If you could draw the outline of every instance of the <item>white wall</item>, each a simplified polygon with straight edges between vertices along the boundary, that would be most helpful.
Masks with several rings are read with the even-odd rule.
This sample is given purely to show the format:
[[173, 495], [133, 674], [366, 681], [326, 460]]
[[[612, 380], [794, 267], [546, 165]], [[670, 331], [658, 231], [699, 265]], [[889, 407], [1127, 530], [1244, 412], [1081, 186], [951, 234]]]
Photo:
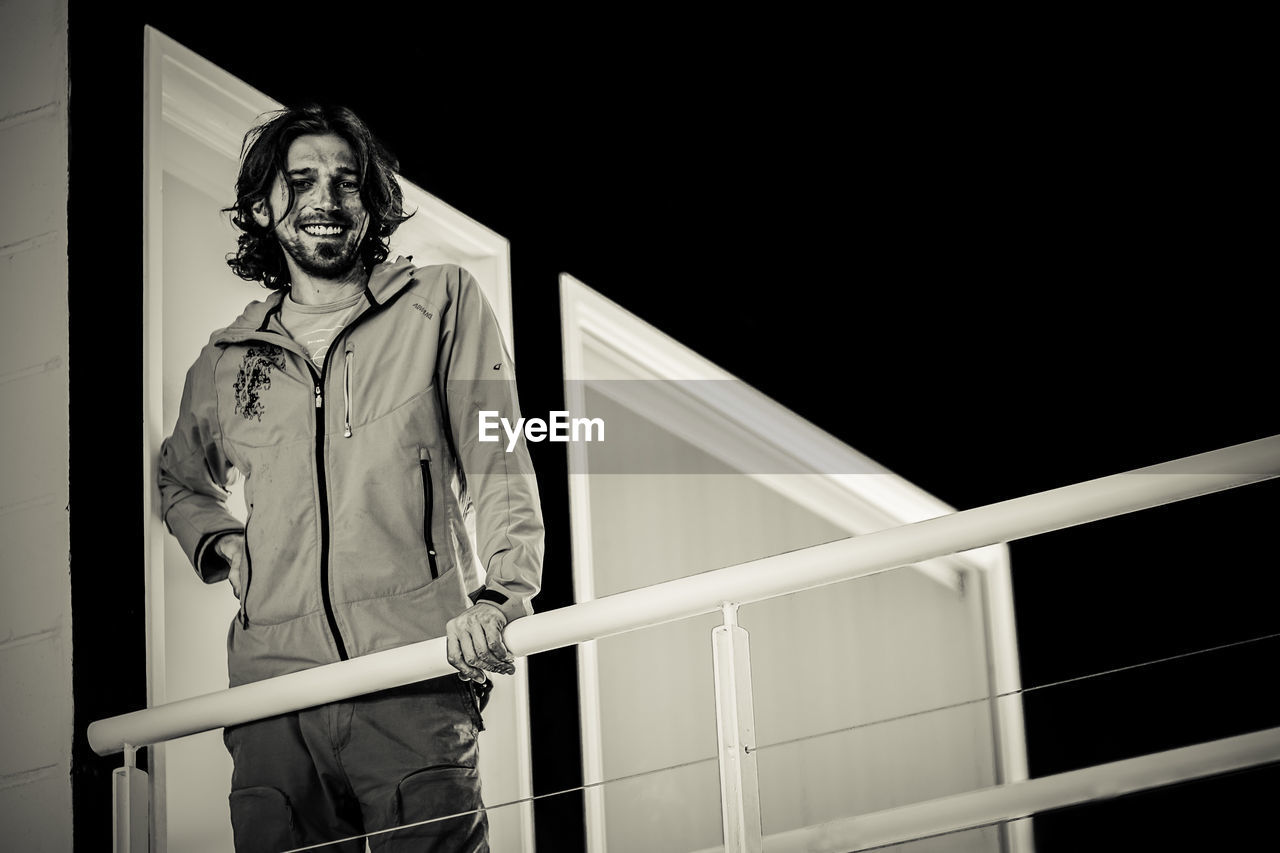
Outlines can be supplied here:
[[68, 500], [69, 441], [68, 430], [67, 222], [67, 10], [65, 0], [6, 0], [0, 4], [0, 184], [5, 190], [0, 220], [0, 436], [0, 671], [0, 730], [4, 731], [0, 762], [0, 835], [7, 850], [62, 851], [72, 848], [70, 764], [73, 728]]

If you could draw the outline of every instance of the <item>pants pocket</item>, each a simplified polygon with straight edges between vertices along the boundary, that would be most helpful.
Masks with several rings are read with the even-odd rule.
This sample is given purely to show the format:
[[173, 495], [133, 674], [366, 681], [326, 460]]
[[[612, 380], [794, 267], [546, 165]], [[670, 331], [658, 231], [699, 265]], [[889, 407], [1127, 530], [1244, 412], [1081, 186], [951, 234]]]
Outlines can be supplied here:
[[297, 846], [300, 841], [295, 831], [293, 810], [287, 796], [281, 791], [272, 787], [256, 786], [232, 791], [229, 797], [230, 812], [236, 853], [253, 853], [282, 850]]

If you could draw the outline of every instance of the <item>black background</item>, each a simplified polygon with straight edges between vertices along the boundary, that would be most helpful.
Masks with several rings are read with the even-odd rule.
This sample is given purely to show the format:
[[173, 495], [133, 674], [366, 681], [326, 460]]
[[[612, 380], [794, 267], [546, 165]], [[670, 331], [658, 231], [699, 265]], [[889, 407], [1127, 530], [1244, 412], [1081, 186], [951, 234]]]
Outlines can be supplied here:
[[[510, 239], [522, 405], [527, 412], [562, 408], [557, 274], [566, 271], [796, 412], [960, 510], [1274, 434], [1272, 220], [1262, 206], [1274, 198], [1274, 150], [1253, 50], [1205, 21], [1021, 21], [1018, 38], [967, 35], [984, 21], [859, 22], [653, 18], [652, 12], [527, 20], [382, 6], [265, 6], [188, 16], [160, 4], [71, 5], [71, 304], [72, 552], [77, 740], [75, 757], [77, 846], [90, 850], [110, 829], [106, 763], [82, 743], [88, 721], [144, 705], [141, 554], [137, 504], [102, 498], [105, 477], [130, 494], [140, 413], [142, 25], [150, 24], [281, 102], [317, 98], [351, 105], [399, 157], [407, 179]], [[1269, 525], [1278, 489], [1268, 483], [1011, 544], [1023, 682], [1027, 688], [1280, 633]], [[1265, 689], [1275, 669], [1277, 641], [1265, 640], [1026, 694], [1030, 770], [1037, 776], [1280, 724]], [[1271, 767], [1038, 816], [1038, 850], [1231, 849], [1264, 826], [1278, 773]], [[573, 652], [531, 658], [536, 793], [580, 784]], [[559, 445], [533, 446], [549, 523], [542, 611], [571, 603], [565, 462]], [[537, 810], [539, 849], [580, 850], [580, 804], [557, 796]], [[118, 338], [120, 358], [98, 358], [104, 328]]]

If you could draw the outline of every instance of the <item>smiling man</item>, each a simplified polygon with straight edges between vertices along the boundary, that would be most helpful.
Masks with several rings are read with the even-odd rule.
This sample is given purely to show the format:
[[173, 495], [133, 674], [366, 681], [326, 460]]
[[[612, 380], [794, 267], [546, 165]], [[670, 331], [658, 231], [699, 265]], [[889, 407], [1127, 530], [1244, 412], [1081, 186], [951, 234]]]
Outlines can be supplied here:
[[[484, 673], [514, 671], [502, 632], [510, 620], [531, 612], [530, 601], [540, 588], [543, 526], [534, 472], [523, 440], [512, 452], [477, 440], [474, 411], [492, 409], [513, 422], [520, 416], [510, 358], [489, 305], [471, 275], [457, 266], [414, 267], [406, 258], [388, 262], [390, 236], [405, 218], [394, 160], [350, 109], [312, 105], [278, 112], [247, 134], [230, 218], [242, 234], [229, 266], [243, 279], [260, 281], [273, 292], [212, 336], [187, 376], [177, 424], [161, 450], [159, 482], [164, 520], [206, 582], [228, 581], [241, 606], [226, 641], [232, 686], [445, 635], [454, 675], [229, 728], [223, 734], [234, 763], [230, 807], [237, 851], [279, 850], [366, 835], [374, 851], [481, 851], [489, 849], [477, 773], [477, 738], [490, 685]], [[226, 509], [227, 487], [236, 469], [244, 475], [247, 518], [243, 523]], [[362, 851], [363, 839], [324, 847], [328, 850]]]

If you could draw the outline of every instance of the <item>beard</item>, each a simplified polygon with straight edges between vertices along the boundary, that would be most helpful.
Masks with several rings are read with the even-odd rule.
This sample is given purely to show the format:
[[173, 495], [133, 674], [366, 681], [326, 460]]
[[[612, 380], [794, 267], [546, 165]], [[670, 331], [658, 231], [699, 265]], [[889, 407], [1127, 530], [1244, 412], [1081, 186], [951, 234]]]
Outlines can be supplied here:
[[311, 276], [324, 279], [341, 279], [350, 273], [361, 261], [360, 248], [365, 230], [354, 231], [350, 227], [352, 223], [344, 222], [346, 229], [343, 241], [325, 240], [314, 242], [300, 232], [288, 240], [277, 234], [281, 247], [301, 270]]

